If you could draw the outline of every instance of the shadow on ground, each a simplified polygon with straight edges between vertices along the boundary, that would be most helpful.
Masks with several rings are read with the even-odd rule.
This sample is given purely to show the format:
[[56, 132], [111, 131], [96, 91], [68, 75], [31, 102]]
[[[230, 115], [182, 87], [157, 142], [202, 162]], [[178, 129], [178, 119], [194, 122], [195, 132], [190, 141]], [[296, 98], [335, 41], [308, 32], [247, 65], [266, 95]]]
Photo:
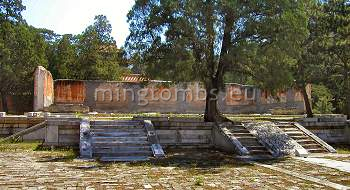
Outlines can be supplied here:
[[[148, 161], [130, 162], [102, 162], [98, 160], [90, 162], [83, 161], [83, 163], [72, 166], [73, 168], [86, 170], [99, 168], [100, 169], [111, 167], [120, 164], [124, 164], [130, 167], [138, 167], [142, 166], [147, 167], [173, 167], [187, 169], [208, 169], [228, 167], [253, 167], [253, 164], [249, 162], [250, 160], [240, 158], [235, 155], [218, 150], [212, 149], [167, 149], [166, 152], [166, 157], [158, 159], [154, 158]], [[50, 150], [48, 154], [42, 155], [38, 158], [37, 162], [68, 162], [73, 160], [78, 157], [79, 152], [76, 150], [70, 150], [62, 149], [62, 154], [56, 154], [57, 150], [53, 151], [50, 155]], [[276, 162], [281, 162], [286, 159], [271, 159], [269, 160], [257, 160], [256, 162], [267, 164], [272, 164]], [[41, 148], [36, 151], [42, 150]]]
[[[200, 168], [204, 169], [209, 168], [234, 167], [249, 167], [254, 165], [248, 162], [244, 159], [239, 158], [235, 155], [223, 152], [218, 150], [208, 149], [195, 149], [197, 150], [189, 149], [170, 149], [166, 151], [166, 157], [159, 159], [151, 159], [150, 161], [138, 162], [132, 162], [126, 163], [130, 166], [148, 166], [152, 167], [153, 166], [167, 167], [190, 168]], [[271, 163], [278, 162], [285, 160], [286, 159], [274, 159], [272, 160], [267, 160]], [[115, 163], [101, 162], [100, 163], [106, 166], [114, 164]], [[258, 162], [268, 162], [263, 160], [259, 160]]]

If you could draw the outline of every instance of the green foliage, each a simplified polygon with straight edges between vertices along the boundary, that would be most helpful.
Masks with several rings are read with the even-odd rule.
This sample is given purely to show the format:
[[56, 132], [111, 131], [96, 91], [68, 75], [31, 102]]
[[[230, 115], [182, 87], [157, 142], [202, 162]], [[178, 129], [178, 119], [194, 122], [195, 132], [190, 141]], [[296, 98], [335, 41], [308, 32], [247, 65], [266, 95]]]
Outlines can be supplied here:
[[105, 16], [100, 15], [95, 17], [95, 23], [87, 28], [82, 34], [78, 36], [78, 41], [77, 45], [79, 50], [78, 64], [79, 72], [76, 78], [83, 79], [92, 79], [117, 80], [120, 76], [123, 70], [119, 66], [118, 62], [120, 62], [119, 51], [111, 34], [112, 29], [110, 24]]
[[121, 67], [128, 64], [122, 59], [123, 53], [117, 46], [111, 35], [112, 28], [109, 22], [105, 16], [99, 15], [95, 17], [95, 23], [87, 28], [82, 34], [77, 36], [69, 35], [60, 36], [52, 31], [45, 29], [37, 29], [27, 25], [22, 18], [21, 13], [25, 8], [22, 4], [21, 0], [5, 0], [0, 2], [0, 97], [2, 97], [2, 104], [5, 111], [8, 111], [5, 99], [6, 95], [31, 95], [33, 87], [33, 73], [36, 67], [40, 65], [48, 68], [52, 73], [54, 78], [89, 79], [117, 80], [128, 69]]
[[323, 114], [327, 114], [332, 113], [332, 112], [334, 109], [330, 101], [330, 100], [325, 97], [321, 97], [316, 103], [314, 108], [314, 112], [316, 113]]
[[202, 176], [197, 176], [196, 175], [194, 184], [197, 186], [203, 186], [204, 184], [204, 177]]
[[322, 31], [321, 39], [319, 45], [322, 48], [323, 52], [326, 56], [324, 60], [325, 66], [327, 70], [327, 75], [329, 82], [325, 83], [331, 89], [334, 94], [337, 103], [340, 110], [341, 108], [341, 103], [343, 103], [343, 113], [350, 115], [350, 68], [350, 38], [349, 40], [350, 32], [349, 28], [350, 26], [350, 3], [345, 0], [334, 0], [332, 1], [327, 1], [323, 6], [320, 27]]
[[350, 154], [350, 146], [348, 145], [338, 145], [336, 148], [337, 153], [340, 154]]
[[45, 55], [45, 49], [46, 45], [40, 33], [34, 28], [27, 25], [22, 18], [21, 13], [25, 8], [22, 4], [21, 0], [5, 0], [0, 2], [0, 85], [0, 95], [2, 103], [2, 107], [5, 112], [8, 112], [8, 108], [6, 99], [7, 95], [26, 96], [32, 93], [33, 82], [32, 75], [36, 66], [41, 65], [46, 66], [47, 62]]
[[128, 72], [127, 67], [126, 69], [127, 64], [123, 58], [123, 51], [117, 48], [116, 43], [111, 34], [112, 28], [106, 17], [107, 16], [99, 15], [95, 17], [95, 21], [92, 25], [88, 26], [82, 34], [76, 36], [70, 35], [65, 35], [57, 38], [55, 34], [49, 34], [47, 40], [50, 45], [47, 52], [49, 61], [50, 59], [49, 69], [52, 73], [54, 78], [64, 78], [90, 80], [118, 80], [120, 76]]
[[315, 113], [326, 114], [333, 113], [331, 112], [335, 110], [334, 109], [331, 102], [333, 98], [331, 93], [329, 89], [326, 86], [322, 85], [313, 85], [312, 88], [312, 96], [314, 111]]
[[0, 3], [0, 21], [1, 23], [6, 21], [7, 22], [15, 23], [22, 22], [23, 20], [21, 13], [24, 9], [25, 11], [25, 6], [23, 6], [22, 1], [23, 0], [1, 0]]
[[57, 40], [55, 44], [55, 48], [53, 51], [51, 48], [51, 54], [49, 55], [50, 61], [48, 69], [49, 69], [52, 74], [54, 78], [66, 79], [70, 79], [75, 78], [76, 74], [77, 71], [71, 68], [74, 68], [76, 64], [78, 56], [77, 53], [77, 49], [73, 42], [74, 39], [72, 35], [63, 35], [61, 39]]
[[17, 94], [19, 95], [27, 93], [31, 93], [33, 86], [33, 72], [38, 65], [47, 66], [47, 61], [45, 52], [46, 44], [43, 38], [35, 28], [27, 26], [26, 24], [13, 24], [10, 22], [5, 21], [0, 23], [0, 68], [0, 83], [2, 84], [0, 87], [0, 92], [2, 95], [11, 94]]
[[[131, 57], [135, 57], [145, 65], [137, 67], [151, 78], [159, 78], [165, 80], [179, 81], [198, 80], [204, 83], [208, 91], [217, 92], [218, 88], [223, 88], [224, 77], [226, 72], [243, 73], [252, 77], [256, 84], [270, 90], [286, 88], [293, 82], [291, 67], [295, 65], [300, 55], [301, 45], [308, 33], [307, 26], [308, 15], [306, 13], [307, 6], [310, 1], [234, 1], [218, 0], [202, 2], [197, 0], [175, 1], [170, 0], [160, 1], [151, 1], [137, 0], [128, 15], [128, 20], [130, 27], [130, 33], [126, 43], [127, 50]], [[218, 115], [216, 100], [206, 102], [206, 120], [215, 120], [214, 116]], [[212, 95], [207, 93], [209, 100]]]
[[[32, 75], [36, 67], [40, 65], [47, 66], [47, 61], [45, 53], [46, 44], [43, 37], [40, 34], [38, 30], [25, 24], [22, 18], [21, 11], [25, 9], [20, 0], [14, 0], [12, 1], [6, 0], [0, 2], [0, 85], [0, 96], [4, 97], [8, 95], [27, 95], [32, 93], [33, 85], [33, 79]], [[7, 111], [6, 103], [2, 102], [4, 106], [4, 110]]]
[[5, 142], [7, 143], [0, 143], [0, 152], [20, 151], [32, 151], [36, 149], [42, 143], [38, 142], [19, 142], [11, 143]]

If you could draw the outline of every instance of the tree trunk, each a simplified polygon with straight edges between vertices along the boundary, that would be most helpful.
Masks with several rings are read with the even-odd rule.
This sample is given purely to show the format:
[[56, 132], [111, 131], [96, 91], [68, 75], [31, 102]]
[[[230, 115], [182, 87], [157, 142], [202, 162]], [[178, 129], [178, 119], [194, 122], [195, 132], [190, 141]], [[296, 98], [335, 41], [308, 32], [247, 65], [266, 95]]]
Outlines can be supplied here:
[[306, 113], [308, 118], [312, 118], [313, 116], [313, 114], [309, 98], [306, 90], [306, 87], [305, 82], [302, 86], [301, 84], [301, 89], [304, 101], [304, 104], [306, 109]]
[[8, 113], [7, 98], [5, 97], [8, 97], [4, 94], [0, 94], [2, 103], [2, 107], [3, 111], [4, 112]]
[[[350, 95], [346, 95], [346, 108], [345, 113], [347, 116], [349, 120], [350, 118]], [[350, 92], [346, 93], [349, 94]]]
[[217, 99], [216, 94], [217, 96], [217, 89], [216, 92], [214, 87], [212, 87], [212, 84], [207, 84], [206, 91], [206, 104], [205, 113], [204, 117], [205, 121], [209, 122], [213, 122], [217, 121], [218, 115], [219, 117], [219, 112], [217, 106]]
[[349, 75], [349, 71], [348, 64], [346, 63], [344, 63], [344, 82], [345, 98], [345, 113], [348, 117], [349, 119], [350, 117], [350, 86]]
[[218, 84], [216, 81], [217, 80], [211, 80], [210, 82], [206, 84], [206, 103], [204, 119], [207, 122], [221, 122], [230, 121], [220, 113], [217, 103], [218, 103], [218, 95], [219, 91]]

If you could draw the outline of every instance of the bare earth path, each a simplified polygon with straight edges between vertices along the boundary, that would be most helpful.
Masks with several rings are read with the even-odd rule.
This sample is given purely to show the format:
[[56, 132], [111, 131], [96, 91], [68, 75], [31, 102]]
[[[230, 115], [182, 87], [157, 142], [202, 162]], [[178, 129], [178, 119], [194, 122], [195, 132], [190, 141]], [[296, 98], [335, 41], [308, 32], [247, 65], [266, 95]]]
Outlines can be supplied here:
[[[295, 177], [263, 167], [238, 161], [231, 156], [215, 151], [201, 150], [196, 152], [192, 151], [185, 152], [179, 151], [168, 152], [168, 157], [161, 161], [154, 161], [143, 163], [125, 164], [127, 163], [117, 163], [109, 164], [94, 162], [85, 162], [77, 160], [67, 160], [64, 156], [48, 152], [32, 151], [0, 152], [0, 189], [18, 188], [21, 189], [135, 189], [331, 189], [330, 187]], [[271, 163], [276, 166], [299, 164], [297, 160], [291, 159], [284, 161], [277, 161]], [[340, 180], [326, 177], [324, 178], [336, 183]], [[349, 178], [349, 176], [342, 176], [343, 172], [336, 176], [342, 178]], [[314, 171], [315, 167], [307, 166], [309, 171]], [[320, 166], [316, 166], [321, 170], [327, 170], [327, 168]], [[310, 173], [303, 173], [315, 177], [320, 177], [309, 172]], [[347, 186], [347, 181], [342, 184]]]

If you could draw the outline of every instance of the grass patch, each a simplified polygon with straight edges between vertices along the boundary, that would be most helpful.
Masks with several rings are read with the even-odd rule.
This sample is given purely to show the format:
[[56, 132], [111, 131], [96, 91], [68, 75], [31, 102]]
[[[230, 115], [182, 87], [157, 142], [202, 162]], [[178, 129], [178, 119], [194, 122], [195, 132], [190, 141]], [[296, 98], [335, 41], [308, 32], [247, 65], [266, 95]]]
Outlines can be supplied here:
[[350, 145], [342, 144], [332, 144], [332, 145], [336, 150], [338, 154], [350, 154]]
[[48, 153], [48, 157], [47, 155], [46, 158], [51, 161], [71, 161], [79, 156], [79, 150], [69, 147], [50, 147], [39, 145], [33, 151]]
[[204, 184], [204, 177], [202, 176], [196, 176], [194, 180], [194, 184], [197, 186], [203, 186]]
[[0, 152], [33, 152], [34, 154], [39, 153], [44, 155], [41, 161], [45, 162], [48, 161], [70, 161], [78, 157], [79, 153], [79, 151], [75, 149], [67, 147], [59, 148], [44, 147], [41, 142], [15, 142], [9, 143], [5, 142], [7, 143], [0, 143]]
[[350, 154], [350, 149], [348, 148], [339, 148], [335, 150], [338, 152], [336, 153], [341, 154]]
[[40, 142], [20, 142], [8, 143], [4, 142], [6, 143], [0, 143], [0, 152], [9, 151], [33, 151], [42, 143]]

